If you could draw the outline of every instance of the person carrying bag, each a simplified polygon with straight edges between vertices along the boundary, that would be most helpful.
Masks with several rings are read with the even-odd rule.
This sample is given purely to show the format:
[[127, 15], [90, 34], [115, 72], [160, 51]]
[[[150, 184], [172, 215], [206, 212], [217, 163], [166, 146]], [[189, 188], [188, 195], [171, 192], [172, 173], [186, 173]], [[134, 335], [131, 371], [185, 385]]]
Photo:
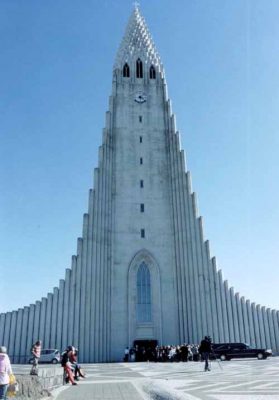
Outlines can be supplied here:
[[18, 385], [12, 371], [10, 360], [7, 354], [7, 350], [5, 346], [0, 346], [0, 400], [7, 400], [8, 397], [14, 397], [18, 389]]

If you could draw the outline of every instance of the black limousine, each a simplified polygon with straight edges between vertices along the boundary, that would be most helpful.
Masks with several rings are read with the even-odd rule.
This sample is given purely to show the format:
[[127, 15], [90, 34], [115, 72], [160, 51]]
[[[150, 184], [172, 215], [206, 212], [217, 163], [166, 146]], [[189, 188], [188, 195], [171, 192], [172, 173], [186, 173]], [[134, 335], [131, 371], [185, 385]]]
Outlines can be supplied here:
[[258, 358], [259, 360], [264, 359], [272, 355], [272, 349], [261, 349], [251, 348], [248, 344], [244, 343], [213, 343], [212, 346], [212, 355], [211, 353], [212, 358], [217, 358], [223, 361], [232, 359], [233, 358]]

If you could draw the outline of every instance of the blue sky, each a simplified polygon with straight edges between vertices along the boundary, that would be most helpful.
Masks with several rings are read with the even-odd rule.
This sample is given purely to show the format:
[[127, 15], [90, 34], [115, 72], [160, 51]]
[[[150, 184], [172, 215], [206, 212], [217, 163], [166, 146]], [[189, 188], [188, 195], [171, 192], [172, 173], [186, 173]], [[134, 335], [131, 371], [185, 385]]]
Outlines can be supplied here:
[[[2, 0], [0, 4], [1, 55], [0, 64], [0, 140], [0, 313], [30, 304], [44, 296], [64, 277], [65, 269], [70, 267], [71, 255], [76, 253], [76, 241], [82, 230], [82, 214], [87, 211], [88, 191], [93, 185], [93, 169], [97, 166], [98, 148], [100, 144], [111, 87], [113, 62], [133, 6], [131, 1], [61, 0], [38, 1]], [[257, 303], [279, 309], [278, 283], [279, 279], [279, 207], [279, 172], [278, 159], [279, 137], [279, 54], [278, 50], [279, 28], [279, 2], [275, 0], [222, 0], [152, 1], [142, 0], [141, 8], [165, 67], [169, 92], [187, 159], [187, 165], [192, 175], [193, 189], [197, 192], [200, 215], [204, 218], [205, 237], [210, 240], [211, 256], [215, 255], [224, 277], [242, 295]]]

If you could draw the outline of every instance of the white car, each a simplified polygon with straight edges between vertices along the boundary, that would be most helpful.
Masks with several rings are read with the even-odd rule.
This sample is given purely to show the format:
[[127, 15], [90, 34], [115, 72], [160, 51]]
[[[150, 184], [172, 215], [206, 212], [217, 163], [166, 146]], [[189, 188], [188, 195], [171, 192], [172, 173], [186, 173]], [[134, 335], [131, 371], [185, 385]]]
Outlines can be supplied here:
[[[39, 363], [49, 363], [56, 364], [60, 362], [60, 354], [59, 350], [55, 349], [42, 349], [41, 351], [41, 355], [39, 361]], [[29, 363], [32, 364], [33, 360], [33, 356], [29, 359]]]

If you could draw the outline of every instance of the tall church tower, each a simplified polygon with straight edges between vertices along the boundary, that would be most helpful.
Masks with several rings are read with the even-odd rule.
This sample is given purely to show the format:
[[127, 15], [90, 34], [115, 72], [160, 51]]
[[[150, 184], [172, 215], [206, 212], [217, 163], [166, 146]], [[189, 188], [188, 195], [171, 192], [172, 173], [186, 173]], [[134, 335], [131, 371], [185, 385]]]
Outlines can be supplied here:
[[77, 255], [72, 257], [72, 265], [53, 292], [30, 306], [0, 315], [0, 344], [6, 345], [14, 362], [24, 362], [33, 341], [42, 339], [44, 348], [62, 349], [71, 343], [80, 349], [80, 362], [121, 361], [125, 347], [148, 340], [161, 345], [186, 343], [198, 343], [205, 334], [211, 335], [215, 342], [246, 342], [259, 347], [268, 347], [279, 351], [279, 313], [275, 310], [266, 309], [241, 297], [223, 280], [221, 270], [217, 271], [215, 258], [210, 258], [209, 243], [203, 239], [202, 217], [198, 216], [195, 193], [192, 192], [190, 174], [185, 168], [184, 152], [180, 149], [179, 137], [167, 92], [163, 66], [143, 18], [137, 6], [132, 13], [114, 63], [112, 88], [103, 136], [103, 142], [99, 149], [99, 163], [94, 172], [94, 189], [89, 192], [89, 211], [84, 216], [82, 238], [78, 238]]

